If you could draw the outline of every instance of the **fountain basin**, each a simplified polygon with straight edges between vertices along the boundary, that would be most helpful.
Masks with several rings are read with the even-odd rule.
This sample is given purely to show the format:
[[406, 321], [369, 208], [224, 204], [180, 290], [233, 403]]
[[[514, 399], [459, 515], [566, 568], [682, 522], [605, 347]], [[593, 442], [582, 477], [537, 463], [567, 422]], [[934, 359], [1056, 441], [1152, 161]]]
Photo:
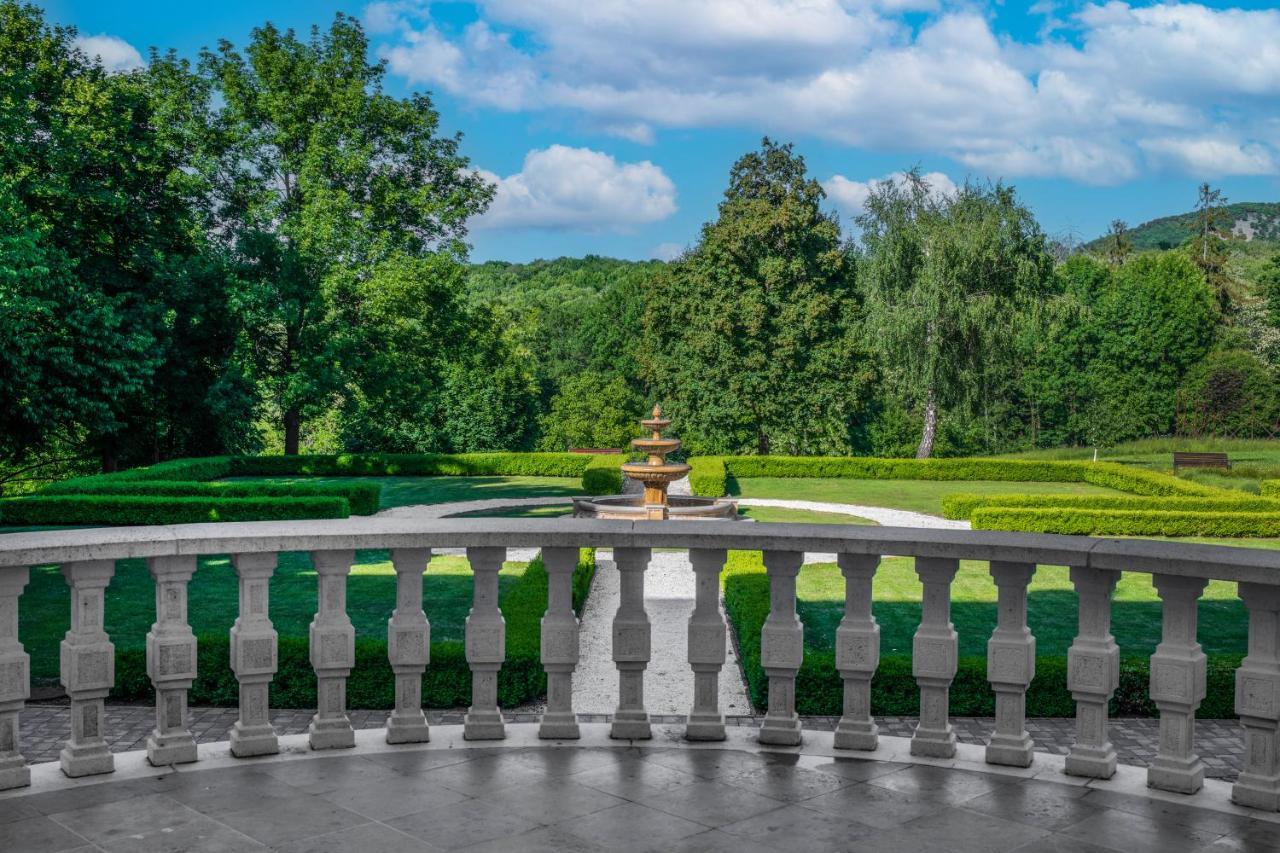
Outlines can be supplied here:
[[[621, 520], [646, 520], [650, 518], [650, 511], [642, 495], [630, 494], [573, 499], [575, 518], [591, 518]], [[668, 496], [669, 520], [739, 520], [737, 503], [733, 500], [690, 496]]]

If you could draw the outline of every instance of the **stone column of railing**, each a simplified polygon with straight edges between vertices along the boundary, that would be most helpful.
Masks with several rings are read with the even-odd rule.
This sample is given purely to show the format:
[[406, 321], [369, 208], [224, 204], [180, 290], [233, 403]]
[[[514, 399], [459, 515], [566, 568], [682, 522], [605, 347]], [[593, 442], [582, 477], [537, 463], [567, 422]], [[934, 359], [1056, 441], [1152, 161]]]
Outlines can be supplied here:
[[795, 701], [795, 683], [797, 674], [803, 662], [803, 627], [796, 612], [796, 579], [803, 561], [804, 553], [796, 551], [764, 551], [763, 559], [770, 586], [770, 610], [762, 630], [761, 649], [761, 664], [768, 678], [768, 707], [758, 737], [760, 743], [779, 745], [798, 745], [801, 741], [801, 727]]
[[505, 621], [498, 605], [499, 575], [507, 550], [502, 547], [469, 547], [466, 553], [473, 572], [473, 605], [466, 620], [465, 635], [466, 659], [472, 674], [472, 703], [464, 719], [464, 738], [468, 740], [487, 740], [502, 739], [505, 735], [504, 724], [497, 701], [497, 677], [505, 658]]
[[1245, 729], [1244, 766], [1232, 790], [1232, 801], [1244, 806], [1280, 812], [1280, 587], [1254, 583], [1239, 583], [1239, 593], [1248, 612], [1248, 653], [1236, 673], [1235, 708]]
[[651, 627], [644, 605], [644, 573], [651, 559], [651, 550], [647, 548], [614, 548], [614, 557], [619, 576], [620, 596], [612, 631], [612, 654], [619, 676], [619, 699], [609, 736], [618, 739], [648, 739], [652, 737], [650, 721], [644, 702], [644, 676], [651, 654]]
[[354, 629], [347, 613], [346, 602], [347, 579], [355, 556], [353, 550], [312, 551], [311, 558], [318, 577], [318, 596], [317, 611], [309, 627], [309, 660], [317, 676], [317, 711], [308, 729], [310, 748], [317, 749], [354, 748], [354, 733], [346, 708], [346, 683], [354, 664]]
[[1160, 711], [1160, 735], [1158, 751], [1148, 770], [1148, 784], [1155, 788], [1185, 794], [1196, 793], [1204, 784], [1204, 766], [1194, 749], [1195, 712], [1206, 695], [1206, 658], [1197, 640], [1197, 603], [1207, 584], [1208, 579], [1156, 574], [1152, 580], [1163, 602], [1162, 639], [1150, 661], [1150, 696]]
[[1117, 762], [1116, 753], [1108, 737], [1108, 703], [1119, 681], [1119, 651], [1110, 630], [1112, 596], [1119, 577], [1119, 571], [1073, 566], [1069, 572], [1079, 598], [1078, 633], [1068, 653], [1068, 687], [1077, 705], [1077, 737], [1065, 761], [1065, 772], [1071, 775], [1105, 779], [1114, 775]]
[[424, 573], [430, 563], [432, 551], [428, 548], [399, 548], [391, 550], [391, 558], [397, 579], [396, 606], [388, 622], [388, 655], [395, 677], [395, 707], [388, 719], [386, 741], [392, 744], [428, 742], [429, 726], [422, 708], [422, 676], [430, 660], [430, 625], [422, 606]]
[[275, 754], [279, 751], [277, 735], [269, 719], [269, 687], [278, 665], [278, 649], [277, 634], [269, 617], [269, 583], [278, 561], [278, 555], [273, 553], [232, 554], [232, 563], [239, 581], [239, 614], [230, 632], [231, 666], [239, 685], [239, 716], [230, 733], [229, 740], [232, 754], [241, 757]]
[[578, 549], [570, 547], [547, 547], [541, 552], [548, 579], [548, 606], [541, 622], [540, 654], [548, 681], [546, 709], [540, 720], [539, 737], [546, 739], [578, 739], [580, 734], [572, 702], [572, 684], [573, 674], [579, 660], [579, 621], [573, 609], [572, 584], [579, 557]]
[[197, 745], [187, 723], [187, 694], [197, 674], [197, 640], [188, 623], [188, 585], [197, 568], [197, 556], [191, 555], [149, 558], [148, 567], [155, 583], [156, 620], [146, 638], [146, 667], [156, 693], [156, 726], [146, 745], [148, 762], [157, 766], [194, 762], [197, 758]]
[[71, 590], [71, 626], [61, 644], [61, 681], [70, 698], [71, 735], [60, 755], [61, 766], [66, 776], [77, 777], [114, 771], [114, 762], [104, 738], [104, 700], [114, 682], [114, 648], [104, 628], [104, 606], [105, 590], [115, 570], [114, 560], [66, 563], [61, 570]]
[[727, 557], [726, 549], [691, 549], [689, 553], [695, 577], [695, 606], [689, 620], [687, 647], [688, 660], [694, 675], [694, 697], [685, 732], [686, 739], [697, 741], [722, 741], [726, 736], [724, 717], [719, 708], [719, 676], [727, 657], [727, 628], [720, 606], [720, 575]]
[[834, 747], [843, 749], [874, 750], [878, 745], [878, 729], [871, 715], [871, 682], [880, 660], [880, 630], [872, 611], [872, 595], [873, 578], [880, 561], [880, 556], [843, 553], [838, 555], [838, 562], [845, 581], [845, 606], [843, 618], [836, 632], [835, 652], [836, 666], [843, 679], [843, 713], [834, 733]]
[[995, 728], [986, 748], [986, 761], [993, 764], [1022, 767], [1031, 766], [1035, 746], [1025, 727], [1027, 689], [1034, 677], [1036, 642], [1027, 626], [1027, 600], [1028, 588], [1036, 568], [1034, 564], [992, 561], [989, 570], [998, 590], [998, 607], [997, 626], [988, 643], [988, 678], [996, 697]]
[[956, 736], [949, 722], [949, 689], [958, 668], [958, 637], [950, 620], [950, 586], [958, 570], [959, 561], [951, 558], [920, 558], [915, 559], [915, 570], [923, 585], [921, 622], [913, 639], [913, 674], [920, 688], [920, 718], [911, 742], [910, 751], [913, 755], [946, 758], [955, 756]]
[[30, 785], [30, 774], [20, 750], [19, 715], [30, 693], [29, 658], [18, 638], [19, 613], [18, 608], [19, 597], [29, 580], [29, 568], [25, 566], [0, 567], [0, 791]]

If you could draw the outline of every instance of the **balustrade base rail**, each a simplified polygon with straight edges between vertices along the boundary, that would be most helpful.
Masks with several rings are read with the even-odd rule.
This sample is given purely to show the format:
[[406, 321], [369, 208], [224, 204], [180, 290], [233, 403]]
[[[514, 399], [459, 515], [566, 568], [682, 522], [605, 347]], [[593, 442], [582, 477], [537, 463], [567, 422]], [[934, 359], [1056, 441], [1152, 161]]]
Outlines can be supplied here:
[[[688, 721], [660, 733], [702, 743], [751, 740], [777, 749], [829, 744], [846, 755], [897, 756], [929, 761], [972, 760], [1033, 775], [1051, 771], [1085, 780], [1133, 779], [1136, 771], [1152, 789], [1211, 799], [1223, 795], [1255, 810], [1280, 811], [1280, 552], [1214, 546], [993, 532], [785, 524], [743, 525], [726, 522], [649, 523], [578, 520], [449, 519], [432, 521], [375, 518], [327, 522], [249, 523], [15, 534], [0, 539], [0, 787], [15, 788], [52, 771], [46, 765], [24, 766], [19, 720], [30, 693], [29, 659], [19, 640], [18, 601], [33, 565], [57, 563], [70, 588], [70, 626], [60, 648], [62, 683], [68, 694], [69, 736], [59, 754], [59, 772], [75, 779], [116, 771], [104, 701], [115, 681], [114, 646], [104, 624], [104, 599], [120, 558], [146, 557], [156, 590], [156, 620], [146, 638], [147, 672], [156, 690], [155, 724], [146, 742], [146, 760], [156, 767], [201, 760], [227, 747], [198, 746], [186, 702], [196, 671], [198, 641], [189, 628], [187, 588], [201, 555], [229, 553], [239, 583], [239, 615], [230, 631], [231, 667], [239, 683], [239, 708], [229, 735], [229, 754], [242, 757], [279, 754], [286, 739], [272, 723], [268, 694], [278, 667], [278, 637], [270, 617], [270, 582], [281, 551], [309, 551], [318, 578], [317, 610], [309, 631], [310, 662], [318, 681], [318, 707], [308, 723], [306, 747], [317, 752], [382, 741], [383, 748], [458, 737], [473, 742], [601, 738], [576, 722], [572, 684], [579, 660], [579, 624], [573, 608], [572, 577], [580, 547], [612, 547], [621, 583], [611, 642], [620, 698], [606, 731], [615, 742], [652, 741], [662, 726], [646, 709], [643, 677], [650, 661], [652, 627], [645, 609], [644, 583], [653, 548], [687, 549], [697, 581], [697, 601], [688, 623], [688, 662], [695, 675]], [[1243, 731], [1243, 761], [1234, 786], [1206, 783], [1195, 715], [1206, 693], [1206, 659], [1197, 640], [1197, 602], [1209, 579], [1235, 581], [1248, 613], [1248, 652], [1236, 675], [1235, 705]], [[1162, 638], [1151, 659], [1150, 695], [1160, 712], [1157, 746], [1146, 771], [1121, 770], [1109, 704], [1118, 684], [1119, 650], [1111, 631], [1111, 601], [1122, 570], [1149, 573], [1162, 602]], [[1069, 651], [1067, 685], [1076, 704], [1074, 735], [1064, 757], [1039, 753], [1026, 716], [1026, 691], [1035, 674], [1035, 639], [1027, 625], [1027, 591], [1038, 565], [1067, 565], [1078, 597], [1078, 633]], [[430, 665], [430, 625], [423, 608], [422, 581], [434, 548], [464, 547], [474, 575], [473, 605], [465, 623], [465, 658], [472, 674], [471, 699], [459, 732], [448, 726], [438, 736], [421, 708], [421, 677]], [[396, 604], [387, 623], [389, 663], [396, 677], [396, 702], [386, 731], [358, 731], [346, 701], [347, 680], [355, 663], [345, 589], [356, 549], [389, 549], [397, 580]], [[872, 605], [873, 580], [882, 554], [912, 556], [923, 588], [921, 619], [911, 651], [921, 710], [908, 742], [887, 736], [870, 713], [870, 685], [879, 664], [879, 631]], [[718, 704], [718, 682], [726, 657], [727, 627], [717, 594], [728, 549], [761, 550], [770, 588], [770, 609], [761, 631], [760, 664], [768, 679], [768, 708], [755, 731], [729, 726]], [[497, 677], [507, 656], [506, 622], [498, 602], [498, 573], [510, 547], [540, 547], [549, 586], [538, 651], [549, 689], [538, 727], [509, 727], [497, 702]], [[836, 668], [844, 682], [844, 707], [831, 735], [805, 728], [796, 711], [796, 678], [804, 658], [804, 627], [797, 615], [796, 580], [806, 552], [836, 553], [846, 582], [845, 613], [835, 636]], [[958, 636], [950, 617], [951, 584], [963, 559], [987, 561], [998, 592], [998, 620], [988, 642], [987, 677], [996, 696], [996, 715], [984, 733], [985, 748], [962, 743], [950, 710], [950, 689], [957, 671]]]

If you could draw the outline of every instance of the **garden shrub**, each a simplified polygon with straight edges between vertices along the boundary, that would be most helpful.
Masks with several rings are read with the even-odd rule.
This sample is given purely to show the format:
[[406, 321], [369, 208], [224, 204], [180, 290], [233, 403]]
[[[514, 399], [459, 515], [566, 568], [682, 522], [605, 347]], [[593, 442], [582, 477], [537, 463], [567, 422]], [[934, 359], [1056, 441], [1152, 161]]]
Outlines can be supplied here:
[[1280, 500], [1247, 496], [1242, 493], [1240, 497], [1169, 497], [1156, 501], [1144, 496], [1078, 495], [1036, 495], [1032, 494], [982, 495], [970, 493], [958, 493], [942, 497], [943, 517], [950, 519], [969, 519], [974, 511], [980, 508], [1017, 508], [1119, 510], [1147, 510], [1156, 509], [1203, 512], [1280, 512]]
[[333, 496], [346, 498], [354, 515], [371, 515], [379, 511], [381, 487], [378, 483], [356, 482], [324, 483], [209, 482], [152, 480], [97, 481], [87, 477], [84, 481], [66, 481], [49, 486], [42, 491], [41, 495], [64, 494], [91, 495], [135, 495], [189, 497], [320, 497]]
[[0, 500], [0, 524], [14, 526], [73, 525], [155, 525], [231, 521], [346, 518], [352, 509], [347, 499], [336, 496], [294, 497], [184, 497], [141, 495], [37, 495]]
[[621, 454], [601, 454], [592, 456], [582, 475], [582, 487], [587, 494], [599, 496], [616, 494], [622, 491], [622, 477], [621, 466], [628, 458]]
[[[769, 681], [760, 663], [761, 630], [769, 611], [769, 583], [758, 556], [750, 552], [731, 552], [725, 568], [723, 591], [726, 612], [736, 634], [740, 656], [752, 704], [758, 708], [767, 707]], [[818, 651], [806, 647], [796, 686], [797, 712], [806, 715], [833, 716], [842, 713], [843, 684], [831, 650]], [[871, 712], [878, 715], [914, 716], [919, 714], [919, 687], [912, 673], [912, 658], [908, 655], [884, 655], [872, 680]], [[1036, 674], [1026, 694], [1026, 712], [1029, 716], [1074, 717], [1075, 705], [1067, 686], [1067, 660], [1065, 656], [1037, 657]], [[950, 690], [950, 714], [957, 716], [994, 716], [994, 694], [987, 680], [985, 657], [961, 657]], [[1109, 706], [1112, 715], [1155, 717], [1159, 713], [1149, 697], [1149, 658], [1122, 658], [1119, 686]], [[1207, 695], [1196, 714], [1202, 719], [1234, 718], [1234, 680], [1242, 655], [1215, 654], [1208, 657]]]
[[436, 454], [397, 454], [383, 453], [320, 455], [234, 457], [231, 462], [231, 473], [236, 476], [545, 476], [581, 477], [592, 460], [591, 455], [566, 453], [535, 453], [495, 452], [490, 453]]
[[[509, 588], [500, 600], [507, 630], [506, 659], [498, 676], [498, 699], [501, 706], [515, 706], [544, 696], [547, 682], [540, 660], [540, 622], [547, 606], [547, 575], [540, 556], [532, 560], [518, 583]], [[361, 637], [355, 643], [355, 664], [347, 685], [348, 708], [383, 709], [395, 707], [394, 676], [389, 663], [385, 638]], [[463, 641], [432, 641], [431, 660], [423, 676], [422, 702], [425, 706], [443, 708], [466, 706], [471, 700], [471, 674], [466, 661]], [[316, 678], [309, 659], [308, 638], [282, 635], [279, 639], [278, 669], [271, 686], [270, 705], [274, 708], [316, 708]], [[234, 706], [238, 701], [238, 685], [230, 668], [229, 636], [225, 634], [201, 634], [198, 639], [198, 672], [188, 697], [192, 705]], [[116, 655], [117, 680], [111, 697], [122, 700], [137, 701], [154, 698], [153, 688], [146, 673], [145, 648], [118, 649]], [[594, 550], [583, 549], [573, 576], [573, 606], [580, 616], [595, 572]], [[388, 615], [395, 601], [388, 601]]]
[[689, 460], [691, 469], [689, 475], [691, 493], [696, 496], [711, 497], [722, 497], [726, 492], [728, 475], [725, 464], [725, 460], [721, 457], [705, 456], [707, 457], [694, 457]]
[[971, 513], [971, 525], [976, 529], [1102, 536], [1229, 537], [1280, 537], [1280, 512], [1239, 512], [1183, 511], [1158, 509], [1136, 510], [1048, 508], [1017, 508], [979, 507]]

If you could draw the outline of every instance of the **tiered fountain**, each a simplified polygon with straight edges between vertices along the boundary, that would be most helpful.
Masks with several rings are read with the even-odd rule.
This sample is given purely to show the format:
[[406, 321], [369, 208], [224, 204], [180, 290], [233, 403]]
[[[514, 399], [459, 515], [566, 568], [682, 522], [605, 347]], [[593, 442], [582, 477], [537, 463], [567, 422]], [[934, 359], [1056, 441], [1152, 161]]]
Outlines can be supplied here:
[[625, 477], [643, 485], [643, 495], [629, 494], [591, 498], [574, 499], [575, 517], [638, 520], [738, 519], [736, 502], [723, 499], [668, 494], [669, 485], [687, 475], [691, 468], [687, 464], [666, 462], [666, 456], [681, 447], [680, 440], [662, 437], [662, 433], [672, 422], [663, 418], [660, 407], [655, 405], [651, 418], [640, 422], [652, 437], [633, 439], [631, 447], [647, 454], [646, 461], [622, 464], [621, 469]]

